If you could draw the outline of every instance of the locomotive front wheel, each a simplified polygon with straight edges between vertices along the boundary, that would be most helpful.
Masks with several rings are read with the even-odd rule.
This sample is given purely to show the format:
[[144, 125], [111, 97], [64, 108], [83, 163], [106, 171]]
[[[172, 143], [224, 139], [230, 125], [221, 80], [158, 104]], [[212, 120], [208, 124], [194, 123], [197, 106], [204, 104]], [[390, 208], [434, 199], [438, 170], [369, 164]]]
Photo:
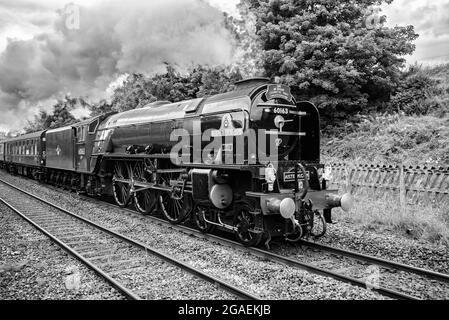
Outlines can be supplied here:
[[194, 211], [193, 218], [196, 226], [201, 232], [205, 233], [209, 233], [214, 231], [216, 227], [216, 226], [205, 221], [204, 217], [205, 218], [210, 221], [214, 222], [213, 212], [206, 206], [200, 205], [196, 205]]
[[244, 206], [238, 210], [238, 212], [234, 219], [234, 225], [237, 229], [235, 232], [236, 237], [239, 242], [246, 246], [257, 246], [262, 239], [263, 235], [263, 218], [261, 214], [253, 214], [248, 206]]
[[147, 215], [151, 213], [157, 204], [158, 198], [156, 191], [149, 189], [147, 189], [142, 191], [138, 191], [134, 193], [134, 203], [136, 210], [144, 215]]
[[114, 182], [113, 185], [113, 193], [115, 201], [117, 205], [123, 208], [127, 206], [128, 205], [131, 198], [130, 195], [130, 187], [128, 184], [120, 182]]
[[164, 216], [170, 223], [174, 224], [178, 224], [184, 221], [189, 215], [192, 209], [192, 198], [187, 195], [180, 199], [175, 199], [172, 197], [171, 192], [161, 192], [159, 199], [161, 209]]

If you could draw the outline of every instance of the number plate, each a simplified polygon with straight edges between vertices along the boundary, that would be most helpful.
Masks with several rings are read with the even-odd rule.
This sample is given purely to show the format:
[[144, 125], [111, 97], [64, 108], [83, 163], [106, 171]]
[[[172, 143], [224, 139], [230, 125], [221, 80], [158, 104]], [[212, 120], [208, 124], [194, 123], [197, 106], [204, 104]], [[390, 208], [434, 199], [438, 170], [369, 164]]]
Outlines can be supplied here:
[[285, 115], [289, 114], [289, 110], [286, 108], [284, 108], [276, 107], [272, 109], [273, 111], [273, 113], [280, 114], [285, 114]]
[[[295, 173], [293, 172], [284, 172], [284, 182], [294, 182], [295, 180]], [[304, 180], [304, 176], [302, 172], [299, 171], [298, 174], [298, 180]], [[310, 179], [310, 175], [309, 171], [306, 171], [306, 175], [308, 180]]]

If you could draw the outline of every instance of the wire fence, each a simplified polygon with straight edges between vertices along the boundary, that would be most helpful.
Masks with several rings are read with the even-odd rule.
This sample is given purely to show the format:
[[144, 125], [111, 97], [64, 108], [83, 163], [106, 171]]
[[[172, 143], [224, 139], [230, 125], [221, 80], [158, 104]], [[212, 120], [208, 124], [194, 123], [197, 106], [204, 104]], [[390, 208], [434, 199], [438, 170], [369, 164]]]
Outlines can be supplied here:
[[429, 203], [440, 205], [449, 204], [449, 167], [407, 167], [401, 164], [396, 166], [379, 165], [345, 164], [337, 163], [339, 164], [332, 164], [332, 171], [331, 188], [343, 189], [354, 194], [359, 193], [365, 193], [374, 197], [385, 197], [389, 195], [397, 197], [399, 194], [399, 200], [403, 208], [406, 204]]

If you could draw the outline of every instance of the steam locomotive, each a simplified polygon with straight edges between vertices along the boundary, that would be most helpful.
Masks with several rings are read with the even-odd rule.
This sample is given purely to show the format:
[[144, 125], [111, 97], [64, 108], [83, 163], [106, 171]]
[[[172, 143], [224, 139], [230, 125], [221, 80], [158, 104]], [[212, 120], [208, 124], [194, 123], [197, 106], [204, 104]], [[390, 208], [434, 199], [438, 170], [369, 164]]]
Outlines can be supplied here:
[[119, 113], [104, 114], [69, 126], [27, 134], [0, 142], [0, 165], [11, 173], [24, 175], [38, 180], [96, 196], [110, 195], [121, 208], [133, 204], [141, 214], [161, 213], [170, 223], [177, 224], [191, 219], [202, 232], [212, 232], [217, 228], [235, 233], [238, 241], [248, 246], [258, 245], [264, 239], [266, 244], [274, 237], [283, 237], [289, 241], [297, 241], [303, 237], [324, 235], [327, 223], [331, 222], [331, 208], [338, 207], [348, 210], [352, 204], [351, 195], [339, 196], [336, 190], [326, 190], [326, 167], [320, 163], [320, 135], [318, 110], [311, 102], [296, 101], [288, 86], [270, 83], [267, 78], [251, 78], [236, 83], [234, 91], [208, 97], [174, 103], [159, 101], [141, 108]]

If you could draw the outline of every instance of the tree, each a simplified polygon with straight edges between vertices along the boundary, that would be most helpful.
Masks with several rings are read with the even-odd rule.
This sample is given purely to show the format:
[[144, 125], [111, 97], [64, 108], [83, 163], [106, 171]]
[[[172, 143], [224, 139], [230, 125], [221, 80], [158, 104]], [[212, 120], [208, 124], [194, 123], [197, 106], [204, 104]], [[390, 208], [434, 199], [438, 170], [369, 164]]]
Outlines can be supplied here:
[[103, 99], [99, 101], [90, 105], [89, 106], [90, 113], [92, 117], [103, 114], [109, 113], [114, 111], [112, 108], [112, 104], [107, 101], [108, 100]]
[[83, 98], [74, 98], [67, 96], [63, 99], [58, 101], [53, 107], [53, 112], [50, 114], [43, 110], [39, 111], [38, 115], [35, 116], [33, 121], [28, 121], [28, 124], [25, 128], [26, 133], [38, 131], [48, 129], [56, 128], [68, 125], [75, 123], [79, 121], [69, 112], [75, 109], [79, 105], [80, 105], [86, 108], [87, 104]]
[[242, 77], [238, 68], [224, 67], [223, 66], [211, 67], [197, 66], [190, 71], [188, 78], [197, 90], [196, 89], [195, 97], [203, 97], [227, 92], [234, 90], [234, 83], [242, 79]]
[[415, 47], [411, 42], [417, 38], [413, 26], [391, 28], [384, 26], [385, 16], [380, 17], [373, 25], [371, 17], [379, 4], [392, 2], [392, 0], [344, 0], [338, 1], [316, 0], [241, 0], [241, 6], [256, 16], [256, 30], [263, 52], [261, 57], [266, 75], [271, 78], [279, 77], [279, 81], [297, 88], [296, 93], [300, 98], [309, 99], [317, 105], [323, 115], [331, 118], [340, 117], [363, 110], [370, 102], [387, 101], [398, 83], [401, 69], [406, 61], [402, 56], [413, 52]]
[[112, 98], [111, 107], [112, 105], [112, 110], [120, 112], [128, 110], [142, 107], [147, 104], [156, 100], [156, 97], [153, 96], [144, 75], [139, 73], [135, 73], [128, 76], [123, 85], [115, 89]]
[[261, 76], [264, 73], [261, 56], [262, 51], [262, 45], [256, 33], [256, 19], [255, 15], [251, 13], [248, 7], [240, 3], [238, 6], [241, 14], [241, 18], [236, 18], [225, 13], [224, 16], [225, 26], [231, 33], [235, 41], [235, 48], [233, 65], [233, 69], [238, 71], [245, 78]]
[[167, 64], [167, 69], [165, 73], [155, 75], [151, 77], [136, 73], [129, 75], [122, 85], [115, 89], [109, 105], [105, 100], [91, 106], [92, 114], [98, 114], [113, 111], [120, 112], [143, 107], [151, 102], [165, 100], [173, 102], [197, 98], [229, 91], [233, 89], [233, 84], [242, 78], [238, 69], [220, 66], [213, 67], [197, 66], [190, 68], [186, 74], [182, 74], [176, 70], [173, 66]]
[[440, 87], [442, 80], [429, 76], [428, 72], [419, 65], [416, 64], [409, 67], [402, 75], [400, 83], [397, 90], [390, 100], [391, 108], [409, 115], [412, 114], [428, 114], [432, 112], [444, 110], [444, 103], [438, 97], [444, 94], [444, 90]]

